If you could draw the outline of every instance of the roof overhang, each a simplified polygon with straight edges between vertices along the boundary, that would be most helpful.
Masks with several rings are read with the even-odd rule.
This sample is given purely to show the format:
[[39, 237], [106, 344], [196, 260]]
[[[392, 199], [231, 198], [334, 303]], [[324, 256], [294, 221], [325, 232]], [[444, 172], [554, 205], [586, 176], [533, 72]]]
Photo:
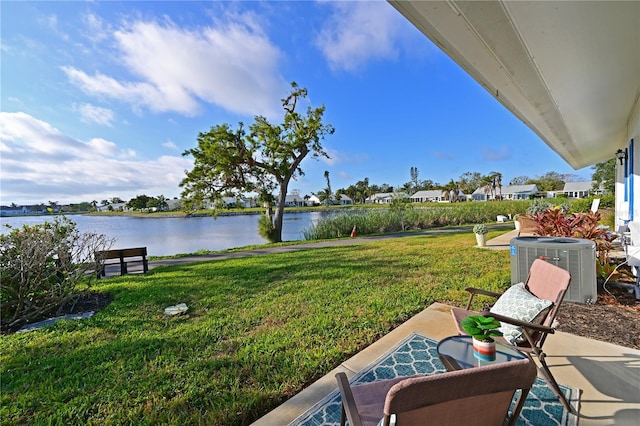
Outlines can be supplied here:
[[610, 159], [618, 148], [626, 146], [630, 118], [639, 107], [640, 89], [640, 1], [406, 1], [388, 0], [394, 7], [536, 133], [556, 152], [573, 167], [577, 169]]

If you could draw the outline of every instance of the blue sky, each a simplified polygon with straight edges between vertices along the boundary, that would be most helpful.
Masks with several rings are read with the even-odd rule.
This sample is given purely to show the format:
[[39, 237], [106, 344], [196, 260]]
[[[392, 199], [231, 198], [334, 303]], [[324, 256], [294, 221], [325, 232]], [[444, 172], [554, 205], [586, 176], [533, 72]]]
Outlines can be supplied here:
[[329, 170], [333, 190], [369, 177], [370, 183], [400, 185], [410, 180], [410, 167], [418, 167], [420, 178], [444, 184], [466, 172], [501, 172], [505, 183], [518, 176], [537, 177], [551, 171], [590, 180], [591, 168], [575, 171], [389, 5], [385, 1], [363, 2], [302, 1], [230, 2], [112, 1], [1, 2], [1, 93], [0, 140], [1, 170], [0, 202], [21, 204], [53, 201], [71, 203], [120, 197], [126, 200], [141, 194], [173, 198], [180, 195], [179, 183], [193, 163], [180, 153], [195, 146], [198, 133], [220, 123], [251, 123], [255, 115], [263, 115], [277, 123], [283, 118], [279, 102], [288, 92], [291, 80], [308, 89], [310, 106], [326, 105], [324, 120], [337, 130], [323, 142], [332, 159], [307, 159], [301, 164], [306, 174], [288, 187], [306, 195], [325, 188], [324, 171]]

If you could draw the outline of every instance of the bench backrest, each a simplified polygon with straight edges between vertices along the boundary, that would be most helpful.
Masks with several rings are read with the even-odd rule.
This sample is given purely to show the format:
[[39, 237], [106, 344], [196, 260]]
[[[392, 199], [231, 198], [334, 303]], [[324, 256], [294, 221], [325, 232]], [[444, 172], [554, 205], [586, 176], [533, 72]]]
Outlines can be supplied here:
[[147, 256], [147, 247], [137, 247], [139, 248], [116, 249], [101, 251], [96, 252], [96, 257], [103, 260], [106, 259], [115, 259], [133, 257], [139, 256], [143, 257]]

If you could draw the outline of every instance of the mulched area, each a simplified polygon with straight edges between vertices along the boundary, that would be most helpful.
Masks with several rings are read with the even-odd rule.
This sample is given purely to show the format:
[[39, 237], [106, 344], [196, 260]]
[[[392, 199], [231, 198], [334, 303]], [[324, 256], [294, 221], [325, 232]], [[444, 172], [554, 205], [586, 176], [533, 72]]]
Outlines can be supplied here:
[[[63, 316], [69, 314], [78, 314], [92, 311], [96, 312], [104, 308], [113, 301], [113, 297], [109, 294], [93, 291], [85, 291], [80, 294], [78, 298], [73, 299], [60, 309], [43, 316], [32, 321], [31, 323], [33, 323], [45, 320], [59, 316]], [[1, 328], [0, 334], [9, 334], [18, 330], [20, 326], [9, 329]]]
[[608, 285], [606, 289], [599, 288], [598, 301], [592, 305], [577, 303], [562, 303], [556, 318], [558, 322], [557, 330], [593, 339], [640, 350], [640, 303], [635, 299], [635, 295], [625, 288], [614, 285]]
[[106, 293], [92, 291], [82, 292], [80, 297], [76, 300], [71, 302], [63, 314], [70, 314], [81, 313], [91, 311], [97, 312], [105, 307], [113, 301], [113, 297]]

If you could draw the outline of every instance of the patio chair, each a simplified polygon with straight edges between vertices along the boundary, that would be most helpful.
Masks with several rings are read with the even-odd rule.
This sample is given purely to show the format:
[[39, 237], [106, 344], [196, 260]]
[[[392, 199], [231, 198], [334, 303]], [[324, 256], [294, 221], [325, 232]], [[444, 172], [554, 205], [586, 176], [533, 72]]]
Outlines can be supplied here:
[[[482, 315], [494, 317], [502, 323], [501, 331], [505, 334], [499, 340], [512, 345], [529, 356], [529, 358], [537, 357], [540, 363], [540, 372], [567, 410], [574, 412], [550, 371], [545, 360], [546, 355], [543, 350], [543, 345], [548, 335], [555, 332], [553, 324], [571, 280], [569, 272], [557, 266], [540, 259], [535, 259], [531, 265], [526, 283], [520, 283], [513, 286], [502, 294], [479, 289], [471, 288], [466, 289], [470, 294], [466, 309], [455, 308], [451, 310], [454, 320], [460, 334], [466, 334], [460, 323], [469, 315]], [[483, 295], [497, 298], [496, 302], [488, 311], [478, 312], [470, 311], [471, 304], [475, 295]]]
[[[405, 377], [351, 386], [345, 374], [339, 372], [336, 376], [342, 399], [341, 425], [344, 426], [347, 417], [351, 426], [371, 426], [380, 424], [387, 426], [395, 418], [395, 425], [402, 426], [431, 424], [438, 425], [492, 425], [515, 424], [527, 395], [536, 377], [536, 369], [534, 364], [529, 358], [516, 361], [424, 376]], [[513, 412], [509, 416], [509, 408], [517, 389], [521, 390]]]
[[538, 223], [536, 219], [532, 215], [526, 214], [521, 214], [515, 219], [519, 224], [519, 228], [518, 237], [523, 234], [530, 235], [538, 235]]
[[629, 221], [626, 227], [629, 229], [630, 239], [624, 247], [627, 262], [636, 276], [636, 282], [634, 286], [631, 290], [634, 294], [636, 299], [640, 301], [640, 222], [636, 221]]

